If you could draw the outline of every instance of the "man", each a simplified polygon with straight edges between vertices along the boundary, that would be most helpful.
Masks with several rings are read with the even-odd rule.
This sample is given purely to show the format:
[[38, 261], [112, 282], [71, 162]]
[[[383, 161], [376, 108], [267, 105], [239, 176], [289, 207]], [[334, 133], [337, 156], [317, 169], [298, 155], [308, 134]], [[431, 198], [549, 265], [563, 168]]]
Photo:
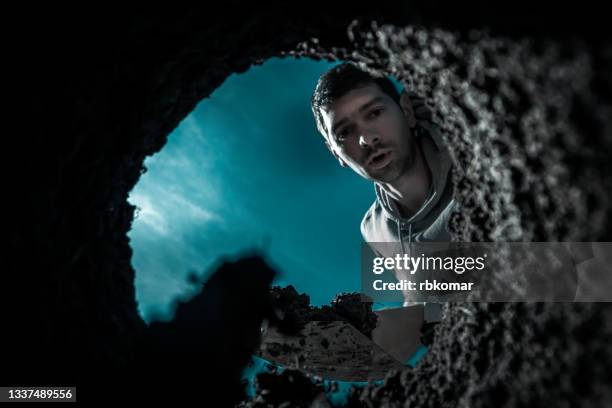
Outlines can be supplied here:
[[[431, 120], [430, 113], [422, 101], [415, 99], [413, 103], [405, 91], [400, 95], [390, 79], [365, 72], [352, 63], [343, 63], [332, 68], [321, 76], [311, 99], [311, 105], [318, 129], [323, 136], [327, 147], [343, 167], [349, 167], [358, 174], [374, 183], [376, 199], [363, 218], [361, 228], [363, 239], [371, 245], [374, 251], [385, 256], [394, 256], [384, 253], [384, 248], [376, 248], [373, 243], [386, 242], [399, 242], [402, 252], [411, 253], [413, 242], [434, 241], [449, 241], [448, 221], [454, 205], [451, 175], [452, 161], [439, 133]], [[439, 320], [440, 307], [425, 307], [425, 321]], [[409, 293], [404, 293], [405, 306], [412, 304]], [[396, 272], [398, 279], [403, 278]]]
[[416, 100], [414, 106], [406, 91], [400, 95], [391, 81], [385, 77], [377, 77], [362, 70], [350, 63], [344, 63], [334, 67], [321, 76], [312, 97], [311, 104], [318, 128], [325, 140], [325, 144], [343, 167], [347, 166], [363, 177], [374, 182], [376, 199], [363, 218], [360, 231], [367, 243], [386, 242], [400, 242], [404, 251], [406, 242], [409, 250], [412, 242], [431, 241], [449, 241], [448, 220], [454, 205], [451, 175], [452, 161], [438, 131], [430, 120], [430, 113], [421, 100]]

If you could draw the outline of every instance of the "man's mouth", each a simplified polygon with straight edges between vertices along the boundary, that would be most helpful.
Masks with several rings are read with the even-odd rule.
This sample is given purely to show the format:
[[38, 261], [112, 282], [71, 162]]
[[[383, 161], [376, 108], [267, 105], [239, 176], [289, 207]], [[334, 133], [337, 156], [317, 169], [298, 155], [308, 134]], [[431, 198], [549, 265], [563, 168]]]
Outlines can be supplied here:
[[376, 169], [380, 169], [384, 167], [389, 164], [391, 156], [390, 151], [385, 151], [374, 154], [368, 161], [368, 164], [370, 168]]

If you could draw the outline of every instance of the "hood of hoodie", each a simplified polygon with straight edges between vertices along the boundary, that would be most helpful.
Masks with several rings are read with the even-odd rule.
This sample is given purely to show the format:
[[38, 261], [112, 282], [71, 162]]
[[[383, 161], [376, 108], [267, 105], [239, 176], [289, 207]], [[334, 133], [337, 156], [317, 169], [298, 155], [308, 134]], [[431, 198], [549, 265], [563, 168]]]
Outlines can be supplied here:
[[438, 128], [428, 120], [419, 117], [417, 112], [417, 125], [415, 133], [415, 137], [421, 148], [432, 175], [432, 183], [429, 196], [418, 211], [409, 218], [402, 217], [396, 202], [390, 197], [379, 184], [375, 183], [376, 200], [364, 217], [361, 227], [362, 234], [366, 242], [400, 242], [404, 252], [404, 241], [450, 241], [450, 236], [447, 229], [447, 223], [454, 204], [453, 195], [453, 184], [451, 178], [452, 160]]
[[430, 212], [440, 201], [444, 195], [443, 193], [447, 186], [450, 182], [452, 162], [443, 142], [442, 137], [436, 127], [425, 122], [417, 124], [416, 133], [417, 141], [420, 145], [427, 164], [432, 174], [432, 183], [428, 197], [418, 211], [409, 218], [402, 217], [397, 204], [378, 183], [375, 183], [375, 190], [377, 199], [380, 203], [384, 211], [386, 216], [398, 222], [415, 224], [427, 219]]

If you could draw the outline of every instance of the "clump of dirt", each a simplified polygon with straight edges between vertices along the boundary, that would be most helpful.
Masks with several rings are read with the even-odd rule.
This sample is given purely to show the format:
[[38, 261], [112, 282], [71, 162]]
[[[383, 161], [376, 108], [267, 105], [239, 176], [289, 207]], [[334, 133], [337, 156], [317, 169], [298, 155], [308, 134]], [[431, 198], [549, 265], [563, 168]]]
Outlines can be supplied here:
[[275, 286], [271, 288], [273, 311], [269, 324], [277, 327], [281, 333], [289, 335], [297, 334], [307, 322], [318, 321], [328, 322], [335, 321], [342, 321], [350, 324], [369, 338], [377, 323], [377, 316], [372, 310], [372, 303], [363, 299], [360, 293], [340, 293], [332, 300], [331, 305], [324, 305], [320, 307], [310, 305], [310, 298], [306, 293], [299, 294], [293, 286], [283, 287]]
[[303, 407], [307, 408], [313, 406], [326, 407], [330, 406], [324, 394], [325, 388], [322, 381], [316, 381], [299, 370], [287, 369], [279, 373], [276, 369], [271, 369], [271, 371], [262, 373], [256, 377], [255, 386], [255, 396], [248, 401], [244, 401], [238, 406], [242, 408], [285, 407]]

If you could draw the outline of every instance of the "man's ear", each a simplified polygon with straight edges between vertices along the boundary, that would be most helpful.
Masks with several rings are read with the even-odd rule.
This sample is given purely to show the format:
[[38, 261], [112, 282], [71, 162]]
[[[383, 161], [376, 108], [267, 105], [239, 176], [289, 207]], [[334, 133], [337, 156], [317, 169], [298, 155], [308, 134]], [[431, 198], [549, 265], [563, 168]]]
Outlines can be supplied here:
[[327, 140], [325, 140], [325, 144], [328, 149], [332, 154], [339, 162], [339, 163], [342, 167], [346, 167], [346, 163], [340, 158], [332, 147]]
[[413, 110], [412, 103], [406, 91], [403, 91], [400, 96], [400, 106], [404, 114], [407, 118], [409, 125], [411, 128], [416, 126], [416, 117]]

